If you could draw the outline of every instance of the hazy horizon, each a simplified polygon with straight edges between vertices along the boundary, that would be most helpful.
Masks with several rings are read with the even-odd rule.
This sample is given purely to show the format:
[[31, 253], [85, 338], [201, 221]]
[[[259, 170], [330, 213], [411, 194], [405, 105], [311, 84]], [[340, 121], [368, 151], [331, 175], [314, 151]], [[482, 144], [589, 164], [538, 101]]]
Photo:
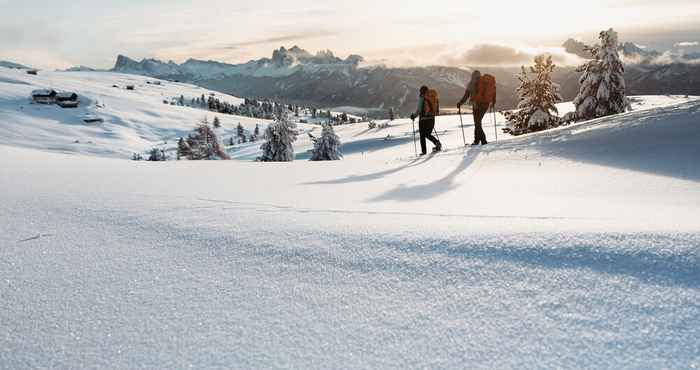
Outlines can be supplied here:
[[486, 46], [498, 57], [497, 64], [519, 64], [525, 55], [540, 51], [551, 51], [570, 37], [592, 42], [600, 30], [612, 27], [620, 32], [620, 39], [663, 51], [676, 48], [699, 50], [700, 28], [694, 20], [700, 15], [700, 8], [695, 1], [675, 0], [662, 4], [649, 0], [624, 0], [613, 4], [600, 0], [591, 2], [584, 7], [574, 2], [540, 0], [523, 4], [504, 0], [459, 2], [455, 0], [436, 1], [432, 9], [420, 4], [391, 1], [379, 3], [361, 0], [350, 3], [331, 1], [321, 4], [308, 0], [291, 3], [273, 0], [227, 2], [219, 0], [207, 2], [166, 1], [160, 0], [143, 3], [132, 0], [119, 2], [75, 0], [68, 9], [63, 4], [46, 2], [23, 4], [0, 0], [3, 12], [0, 16], [0, 58], [41, 68], [65, 68], [78, 65], [110, 69], [119, 53], [136, 59], [154, 58], [179, 62], [192, 58], [238, 63], [269, 56], [275, 47], [297, 45], [311, 51], [329, 49], [341, 56], [360, 53], [370, 61], [397, 65], [454, 64], [467, 63], [474, 55], [474, 48]]

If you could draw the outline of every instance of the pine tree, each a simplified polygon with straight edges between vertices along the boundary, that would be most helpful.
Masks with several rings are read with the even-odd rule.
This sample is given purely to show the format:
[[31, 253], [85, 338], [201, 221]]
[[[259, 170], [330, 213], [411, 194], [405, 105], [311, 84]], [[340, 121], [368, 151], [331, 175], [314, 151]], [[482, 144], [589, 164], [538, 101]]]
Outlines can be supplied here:
[[593, 59], [578, 68], [577, 71], [583, 73], [579, 79], [580, 87], [579, 92], [574, 101], [576, 108], [576, 119], [585, 120], [625, 112], [630, 106], [626, 96], [626, 89], [624, 77], [624, 66], [618, 54], [618, 34], [612, 28], [599, 34], [600, 45], [584, 48], [593, 55]]
[[178, 142], [178, 146], [177, 153], [178, 159], [182, 158], [183, 157], [192, 159], [191, 158], [191, 149], [187, 142], [181, 137]]
[[245, 131], [243, 126], [242, 126], [240, 122], [237, 127], [237, 135], [239, 139], [239, 141], [244, 142], [245, 135]]
[[187, 138], [187, 143], [191, 149], [190, 159], [197, 160], [229, 159], [228, 155], [222, 149], [217, 136], [213, 129], [209, 125], [206, 118], [195, 128], [193, 133]]
[[254, 137], [259, 137], [260, 133], [259, 125], [257, 123], [254, 130]]
[[296, 125], [289, 118], [287, 114], [282, 114], [278, 119], [267, 127], [265, 135], [267, 141], [261, 146], [262, 154], [257, 161], [268, 162], [288, 162], [294, 160], [294, 153], [293, 142], [296, 141], [297, 135]]
[[219, 118], [217, 117], [215, 117], [213, 121], [213, 127], [216, 128], [221, 128], [221, 124]]
[[315, 140], [310, 161], [317, 161], [340, 160], [342, 156], [340, 150], [341, 142], [339, 137], [334, 131], [333, 126], [329, 124], [324, 124], [322, 130], [321, 137]]
[[156, 148], [152, 148], [149, 153], [149, 157], [146, 161], [166, 161], [167, 159], [164, 150], [163, 150]]
[[504, 114], [509, 124], [511, 132], [517, 134], [525, 132], [543, 130], [558, 126], [559, 122], [558, 111], [555, 104], [562, 101], [558, 84], [552, 82], [551, 75], [556, 67], [553, 63], [551, 56], [540, 55], [534, 58], [535, 64], [528, 69], [533, 78], [528, 76], [528, 71], [523, 66], [519, 78], [521, 86], [517, 89], [520, 96], [519, 110], [515, 112], [505, 112]]

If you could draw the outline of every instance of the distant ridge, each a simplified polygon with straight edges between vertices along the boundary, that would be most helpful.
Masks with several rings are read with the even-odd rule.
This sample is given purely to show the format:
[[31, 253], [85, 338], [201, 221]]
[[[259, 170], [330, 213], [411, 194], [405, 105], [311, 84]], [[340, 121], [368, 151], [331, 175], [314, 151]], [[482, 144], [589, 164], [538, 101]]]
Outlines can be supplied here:
[[24, 65], [8, 61], [0, 61], [0, 67], [2, 67], [14, 69], [33, 69]]

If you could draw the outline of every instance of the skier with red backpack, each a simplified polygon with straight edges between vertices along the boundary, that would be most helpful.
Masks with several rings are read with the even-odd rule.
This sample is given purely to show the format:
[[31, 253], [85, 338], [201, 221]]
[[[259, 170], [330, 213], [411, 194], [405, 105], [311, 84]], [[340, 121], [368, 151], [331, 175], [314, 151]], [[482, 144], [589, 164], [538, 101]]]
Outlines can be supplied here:
[[426, 139], [431, 141], [435, 146], [432, 152], [438, 152], [442, 150], [441, 142], [431, 134], [435, 128], [435, 118], [439, 113], [439, 101], [437, 91], [430, 89], [426, 86], [421, 86], [419, 94], [418, 106], [415, 113], [411, 115], [411, 120], [415, 120], [418, 116], [419, 120], [419, 127], [421, 150], [422, 150], [421, 155], [422, 156], [427, 154], [427, 147]]
[[471, 81], [467, 85], [465, 93], [463, 97], [457, 105], [461, 115], [461, 106], [468, 101], [471, 102], [475, 126], [474, 141], [472, 145], [484, 145], [488, 144], [485, 133], [483, 129], [482, 122], [483, 118], [488, 111], [490, 107], [495, 107], [496, 101], [496, 88], [495, 77], [489, 74], [481, 75], [480, 71], [476, 70], [472, 73]]

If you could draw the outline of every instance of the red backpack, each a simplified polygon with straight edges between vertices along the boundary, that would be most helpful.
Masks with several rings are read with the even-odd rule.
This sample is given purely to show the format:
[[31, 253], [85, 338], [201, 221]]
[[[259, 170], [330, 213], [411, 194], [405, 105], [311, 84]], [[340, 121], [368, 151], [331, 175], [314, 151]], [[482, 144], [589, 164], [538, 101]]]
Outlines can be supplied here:
[[481, 76], [478, 82], [476, 91], [471, 97], [471, 101], [478, 104], [491, 104], [495, 103], [496, 99], [496, 80], [494, 76], [489, 74], [484, 74], [486, 75]]
[[433, 89], [429, 89], [425, 94], [424, 97], [423, 116], [439, 116], [439, 100], [437, 91]]

